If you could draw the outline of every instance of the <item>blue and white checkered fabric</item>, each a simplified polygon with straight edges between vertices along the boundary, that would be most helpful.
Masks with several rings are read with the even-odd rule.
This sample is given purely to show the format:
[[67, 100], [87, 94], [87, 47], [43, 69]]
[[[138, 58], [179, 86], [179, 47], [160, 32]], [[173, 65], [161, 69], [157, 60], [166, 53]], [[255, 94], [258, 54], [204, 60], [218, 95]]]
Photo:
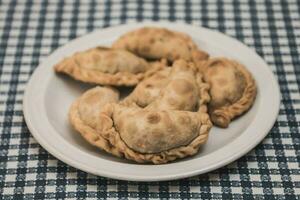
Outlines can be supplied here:
[[[258, 1], [219, 0], [185, 1], [134, 0], [112, 1], [46, 0], [40, 1], [26, 0], [22, 1], [12, 0], [0, 0], [0, 188], [0, 199], [111, 199], [181, 199], [300, 199], [300, 55], [300, 2], [296, 0], [292, 1], [279, 0], [275, 1], [264, 0]], [[282, 99], [279, 116], [274, 126], [266, 138], [254, 150], [235, 162], [225, 167], [203, 175], [177, 181], [144, 183], [113, 180], [88, 174], [73, 168], [59, 161], [44, 150], [31, 135], [25, 124], [22, 111], [22, 101], [25, 85], [33, 71], [40, 61], [59, 46], [78, 36], [103, 27], [134, 21], [144, 20], [159, 20], [180, 21], [206, 27], [220, 31], [238, 39], [248, 45], [265, 59], [275, 74], [280, 84]]]

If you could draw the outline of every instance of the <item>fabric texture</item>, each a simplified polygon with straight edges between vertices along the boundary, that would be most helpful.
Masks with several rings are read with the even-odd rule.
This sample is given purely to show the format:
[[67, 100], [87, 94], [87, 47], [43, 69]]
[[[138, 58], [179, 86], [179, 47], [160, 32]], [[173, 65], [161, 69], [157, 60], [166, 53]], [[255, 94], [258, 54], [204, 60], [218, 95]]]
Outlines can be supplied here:
[[[12, 0], [0, 0], [0, 199], [135, 199], [282, 199], [300, 199], [300, 85], [300, 3], [296, 0], [287, 1], [283, 0], [271, 1], [267, 0], [257, 1], [220, 0], [182, 1], [134, 0], [112, 1], [46, 0], [40, 1], [26, 0], [22, 1]], [[39, 63], [49, 54], [58, 47], [79, 36], [97, 29], [129, 22], [148, 20], [180, 21], [206, 27], [223, 32], [237, 39], [246, 44], [264, 58], [279, 81], [282, 98], [279, 115], [276, 122], [266, 138], [254, 149], [238, 160], [220, 169], [201, 175], [181, 180], [149, 183], [120, 181], [92, 175], [81, 171], [67, 165], [53, 157], [39, 145], [30, 133], [25, 123], [22, 111], [22, 102], [25, 86], [32, 73]]]

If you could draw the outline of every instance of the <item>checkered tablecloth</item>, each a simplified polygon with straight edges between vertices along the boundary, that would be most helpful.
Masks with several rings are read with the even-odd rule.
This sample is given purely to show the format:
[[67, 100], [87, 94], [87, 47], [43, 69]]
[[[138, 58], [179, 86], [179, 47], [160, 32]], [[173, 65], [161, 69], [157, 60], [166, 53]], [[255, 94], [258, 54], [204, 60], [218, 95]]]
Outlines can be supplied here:
[[[300, 2], [296, 0], [292, 1], [240, 1], [236, 0], [222, 1], [211, 0], [193, 1], [163, 1], [155, 0], [91, 1], [29, 0], [0, 0], [0, 199], [108, 199], [112, 198], [119, 199], [168, 199], [254, 199], [300, 199], [300, 93]], [[33, 71], [41, 60], [59, 46], [78, 36], [101, 28], [130, 22], [144, 20], [159, 20], [180, 21], [206, 27], [223, 32], [241, 41], [249, 46], [264, 58], [271, 68], [279, 81], [282, 97], [282, 103], [277, 121], [267, 137], [254, 149], [242, 158], [227, 166], [206, 174], [186, 179], [166, 182], [151, 182], [147, 183], [120, 181], [92, 175], [71, 167], [56, 159], [41, 147], [32, 136], [25, 124], [22, 109], [22, 102], [25, 85]]]

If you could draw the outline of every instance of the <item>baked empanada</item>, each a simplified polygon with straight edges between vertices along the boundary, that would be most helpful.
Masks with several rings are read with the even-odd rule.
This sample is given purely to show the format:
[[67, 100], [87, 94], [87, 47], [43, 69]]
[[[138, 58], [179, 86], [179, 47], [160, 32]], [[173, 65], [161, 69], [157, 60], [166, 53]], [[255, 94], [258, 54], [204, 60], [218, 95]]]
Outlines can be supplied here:
[[250, 108], [254, 101], [256, 96], [257, 91], [255, 82], [252, 76], [248, 70], [244, 66], [237, 62], [229, 59], [223, 58], [214, 58], [209, 60], [203, 65], [198, 67], [203, 71], [205, 83], [206, 82], [210, 84], [210, 93], [211, 99], [209, 103], [209, 111], [212, 122], [216, 125], [224, 128], [228, 126], [232, 119], [243, 114]]
[[128, 159], [133, 160], [140, 163], [151, 162], [155, 164], [162, 164], [180, 158], [193, 155], [198, 152], [200, 146], [207, 140], [209, 131], [212, 125], [209, 118], [208, 114], [201, 112], [196, 112], [173, 110], [146, 110], [137, 106], [128, 107], [117, 104], [107, 104], [104, 109], [100, 117], [101, 125], [99, 122], [98, 132], [102, 134], [103, 137], [110, 141], [111, 144]]
[[[152, 100], [147, 102], [145, 97], [140, 96], [148, 93], [135, 94], [134, 98], [126, 99], [118, 104], [107, 104], [101, 113], [97, 129], [99, 133], [121, 152], [128, 159], [134, 160], [137, 162], [152, 162], [156, 164], [165, 163], [180, 158], [195, 154], [201, 145], [207, 140], [209, 131], [212, 125], [208, 116], [206, 106], [209, 100], [208, 89], [208, 85], [202, 82], [202, 77], [198, 74], [194, 65], [183, 60], [179, 60], [174, 63], [170, 73], [170, 77], [167, 78], [167, 72], [163, 70], [163, 77], [168, 79], [165, 86], [159, 85], [155, 85], [156, 90], [160, 90], [159, 92], [149, 93]], [[137, 102], [143, 102], [144, 107], [140, 107]], [[144, 101], [140, 101], [138, 97], [140, 97]], [[141, 84], [149, 81], [144, 80]], [[141, 88], [140, 92], [144, 91]]]
[[59, 63], [55, 67], [55, 71], [67, 74], [75, 79], [85, 82], [98, 84], [109, 85], [114, 85], [121, 86], [119, 85], [131, 86], [135, 85], [143, 79], [143, 78], [152, 74], [156, 71], [160, 69], [162, 65], [158, 63], [151, 64], [129, 52], [125, 50], [120, 50], [103, 47], [97, 47], [85, 51], [76, 53], [73, 55], [64, 59]]
[[69, 116], [70, 121], [74, 128], [91, 144], [107, 152], [119, 157], [123, 154], [118, 151], [115, 147], [111, 145], [109, 141], [104, 138], [96, 132], [97, 123], [99, 123], [99, 116], [101, 111], [105, 104], [110, 103], [118, 102], [119, 98], [119, 92], [111, 88], [105, 87], [99, 87], [99, 86], [85, 92], [84, 94], [73, 103], [70, 109]]
[[159, 59], [164, 58], [172, 62], [178, 59], [184, 59], [188, 61], [201, 60], [208, 58], [208, 54], [201, 50], [199, 50], [197, 46], [188, 35], [163, 28], [153, 27], [145, 27], [127, 33], [120, 37], [117, 41], [113, 43], [113, 48], [120, 49], [125, 49], [147, 59]]

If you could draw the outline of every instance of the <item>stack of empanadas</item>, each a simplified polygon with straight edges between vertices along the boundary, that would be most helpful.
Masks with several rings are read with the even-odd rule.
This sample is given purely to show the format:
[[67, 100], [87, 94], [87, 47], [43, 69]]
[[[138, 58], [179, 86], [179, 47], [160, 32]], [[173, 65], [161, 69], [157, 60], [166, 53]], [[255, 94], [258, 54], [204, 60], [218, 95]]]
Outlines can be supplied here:
[[[91, 144], [111, 154], [141, 163], [151, 163], [160, 164], [196, 154], [202, 144], [206, 142], [212, 123], [221, 127], [227, 127], [234, 118], [246, 112], [254, 102], [256, 94], [256, 86], [251, 74], [238, 62], [224, 58], [209, 58], [209, 54], [198, 48], [189, 36], [162, 28], [146, 27], [128, 33], [119, 38], [110, 48], [104, 47], [99, 47], [76, 53], [70, 57], [66, 58], [55, 66], [55, 71], [65, 73], [78, 80], [101, 85], [87, 91], [72, 104], [69, 114], [70, 121], [74, 128]], [[120, 99], [119, 90], [112, 86], [135, 86], [134, 90], [127, 97]]]

